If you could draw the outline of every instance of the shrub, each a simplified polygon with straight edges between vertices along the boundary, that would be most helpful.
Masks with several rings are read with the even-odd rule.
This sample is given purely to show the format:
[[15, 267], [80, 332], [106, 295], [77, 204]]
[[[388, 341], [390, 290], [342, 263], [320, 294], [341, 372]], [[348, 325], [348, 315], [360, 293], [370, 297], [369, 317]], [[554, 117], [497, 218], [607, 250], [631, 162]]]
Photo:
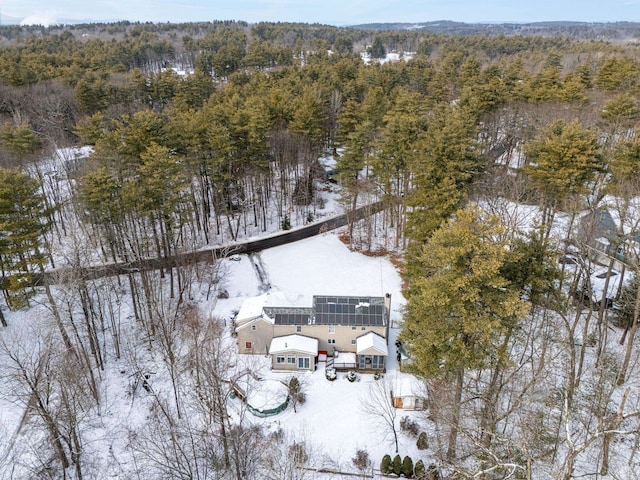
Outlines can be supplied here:
[[402, 460], [399, 454], [398, 454], [394, 457], [392, 465], [392, 470], [396, 475], [400, 475], [402, 472]]
[[419, 450], [424, 450], [428, 448], [428, 438], [426, 432], [425, 433], [424, 431], [420, 433], [416, 442], [416, 445]]
[[363, 472], [368, 469], [371, 463], [367, 451], [359, 449], [356, 454], [352, 459], [353, 464], [359, 471]]
[[281, 226], [282, 230], [290, 230], [291, 228], [291, 224], [290, 219], [288, 215], [285, 215], [281, 223]]
[[405, 456], [402, 462], [402, 474], [407, 478], [411, 478], [413, 475], [413, 462], [410, 456]]
[[414, 469], [414, 473], [416, 477], [420, 477], [419, 478], [425, 474], [425, 466], [423, 461], [422, 460], [418, 460], [415, 465]]
[[407, 416], [403, 416], [400, 421], [400, 427], [401, 431], [406, 433], [412, 436], [417, 436], [419, 432], [419, 428], [418, 424]]
[[380, 470], [382, 474], [388, 475], [388, 474], [392, 473], [393, 470], [392, 465], [392, 461], [390, 455], [386, 454], [382, 459], [380, 466]]

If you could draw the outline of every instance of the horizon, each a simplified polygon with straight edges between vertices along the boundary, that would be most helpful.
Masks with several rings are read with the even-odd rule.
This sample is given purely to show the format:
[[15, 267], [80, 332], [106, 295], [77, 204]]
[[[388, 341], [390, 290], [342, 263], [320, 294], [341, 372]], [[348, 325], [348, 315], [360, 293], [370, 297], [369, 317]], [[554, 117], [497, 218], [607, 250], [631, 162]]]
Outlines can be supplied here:
[[271, 22], [320, 23], [339, 27], [368, 24], [417, 24], [448, 21], [472, 24], [491, 24], [557, 22], [603, 23], [640, 22], [640, 0], [611, 0], [605, 5], [597, 0], [578, 2], [571, 0], [539, 0], [535, 2], [496, 0], [489, 0], [480, 4], [471, 0], [407, 0], [403, 1], [361, 0], [342, 2], [335, 0], [296, 2], [292, 0], [239, 0], [233, 3], [199, 0], [188, 0], [179, 2], [142, 0], [126, 3], [113, 0], [100, 0], [93, 4], [78, 0], [57, 0], [52, 7], [50, 1], [38, 0], [5, 0], [0, 6], [1, 24], [42, 25], [46, 26], [64, 23], [110, 23], [120, 21], [164, 23], [185, 23], [224, 20], [244, 21], [248, 23]]

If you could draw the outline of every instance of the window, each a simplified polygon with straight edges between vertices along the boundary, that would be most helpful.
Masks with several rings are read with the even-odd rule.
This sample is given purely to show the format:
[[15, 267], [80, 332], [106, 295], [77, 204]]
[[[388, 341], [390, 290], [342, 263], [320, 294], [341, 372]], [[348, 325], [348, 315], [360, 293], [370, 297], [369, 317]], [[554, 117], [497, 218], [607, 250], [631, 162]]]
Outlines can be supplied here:
[[276, 359], [276, 363], [279, 364], [284, 364], [285, 362], [285, 357], [281, 356], [277, 356]]
[[351, 328], [352, 330], [356, 330], [356, 326], [352, 326]]
[[290, 364], [295, 365], [296, 361], [296, 357], [294, 356], [288, 356], [287, 359], [287, 363]]
[[298, 357], [298, 368], [301, 369], [310, 369], [310, 364], [309, 357]]
[[361, 330], [366, 330], [366, 328], [367, 327], [363, 326], [362, 325]]
[[296, 332], [300, 333], [301, 331], [301, 326], [297, 326], [296, 328]]
[[328, 344], [335, 344], [336, 342], [335, 338], [332, 338], [328, 339]]
[[356, 339], [352, 339], [351, 342], [352, 345], [355, 345], [356, 343]]
[[257, 329], [257, 327], [255, 324], [251, 326], [251, 330], [254, 331], [258, 330]]
[[248, 341], [246, 342], [245, 343], [245, 349], [249, 349], [248, 350], [252, 349], [252, 342]]
[[334, 334], [335, 332], [335, 325], [329, 325], [329, 334]]

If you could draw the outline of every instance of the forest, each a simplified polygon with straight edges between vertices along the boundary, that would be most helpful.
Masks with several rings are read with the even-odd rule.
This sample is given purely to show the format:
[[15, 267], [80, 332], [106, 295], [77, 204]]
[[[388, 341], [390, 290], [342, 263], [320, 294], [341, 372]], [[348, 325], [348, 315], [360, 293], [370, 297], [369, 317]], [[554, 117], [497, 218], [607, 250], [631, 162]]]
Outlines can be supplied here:
[[[345, 212], [382, 200], [384, 211], [348, 225], [341, 237], [353, 250], [392, 258], [401, 272], [406, 303], [401, 338], [413, 360], [405, 368], [428, 385], [430, 406], [425, 420], [439, 433], [429, 447], [434, 466], [424, 478], [633, 479], [639, 472], [640, 401], [637, 328], [640, 311], [637, 280], [640, 177], [640, 48], [635, 41], [579, 40], [554, 30], [554, 36], [469, 34], [452, 35], [419, 30], [341, 28], [315, 24], [220, 22], [184, 24], [118, 23], [44, 27], [0, 26], [0, 264], [2, 271], [0, 314], [0, 400], [24, 410], [19, 434], [30, 437], [31, 450], [11, 449], [15, 437], [0, 424], [0, 479], [101, 478], [107, 467], [91, 454], [106, 445], [96, 440], [99, 419], [109, 411], [109, 374], [125, 361], [140, 386], [146, 381], [145, 356], [152, 356], [164, 370], [166, 396], [157, 396], [144, 431], [131, 432], [128, 445], [136, 455], [136, 478], [233, 479], [320, 479], [301, 467], [307, 459], [304, 443], [274, 442], [256, 427], [230, 422], [225, 402], [230, 356], [221, 334], [223, 319], [210, 319], [193, 298], [203, 284], [213, 297], [223, 275], [219, 261], [174, 263], [157, 271], [136, 268], [145, 259], [165, 259], [313, 223], [325, 207], [322, 189], [337, 192], [339, 208]], [[114, 263], [131, 265], [126, 275], [93, 279], [81, 275], [84, 267]], [[604, 248], [598, 220], [604, 211], [616, 222]], [[591, 282], [594, 271], [603, 271], [604, 289]], [[330, 175], [319, 160], [325, 156], [335, 161]], [[522, 211], [535, 212], [525, 222]]]

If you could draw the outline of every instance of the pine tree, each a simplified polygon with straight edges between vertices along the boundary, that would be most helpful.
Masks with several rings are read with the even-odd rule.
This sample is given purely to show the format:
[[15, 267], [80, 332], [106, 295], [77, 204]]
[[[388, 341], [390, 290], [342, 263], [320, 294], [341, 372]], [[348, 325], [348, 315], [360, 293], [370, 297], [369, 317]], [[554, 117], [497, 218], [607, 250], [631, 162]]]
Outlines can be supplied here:
[[425, 467], [424, 463], [421, 459], [416, 462], [414, 470], [414, 473], [416, 477], [421, 478], [425, 473]]
[[590, 184], [595, 178], [596, 174], [603, 170], [603, 164], [599, 149], [596, 131], [585, 129], [577, 119], [568, 124], [562, 120], [555, 121], [538, 137], [525, 146], [525, 151], [530, 163], [522, 169], [528, 175], [534, 188], [542, 195], [543, 213], [542, 223], [545, 228], [545, 235], [549, 234], [555, 213], [558, 209], [563, 207], [566, 201], [576, 196], [588, 193], [591, 188]]
[[33, 292], [32, 286], [34, 274], [42, 271], [46, 262], [44, 251], [44, 240], [50, 225], [46, 219], [49, 217], [38, 181], [19, 171], [0, 168], [0, 259], [3, 271], [9, 278], [3, 287], [7, 291], [9, 307], [15, 309], [25, 306]]
[[456, 381], [454, 416], [449, 442], [448, 457], [454, 457], [459, 415], [465, 370], [481, 369], [489, 360], [498, 365], [506, 360], [499, 341], [513, 329], [516, 321], [527, 313], [528, 305], [520, 299], [520, 292], [500, 273], [506, 261], [507, 249], [504, 241], [499, 240], [502, 228], [497, 217], [482, 218], [478, 209], [469, 208], [455, 213], [452, 219], [435, 232], [423, 248], [415, 262], [423, 276], [413, 278], [411, 289], [406, 292], [407, 300], [404, 329], [402, 335], [409, 345], [414, 360], [413, 367], [418, 374], [427, 378], [445, 377]]

